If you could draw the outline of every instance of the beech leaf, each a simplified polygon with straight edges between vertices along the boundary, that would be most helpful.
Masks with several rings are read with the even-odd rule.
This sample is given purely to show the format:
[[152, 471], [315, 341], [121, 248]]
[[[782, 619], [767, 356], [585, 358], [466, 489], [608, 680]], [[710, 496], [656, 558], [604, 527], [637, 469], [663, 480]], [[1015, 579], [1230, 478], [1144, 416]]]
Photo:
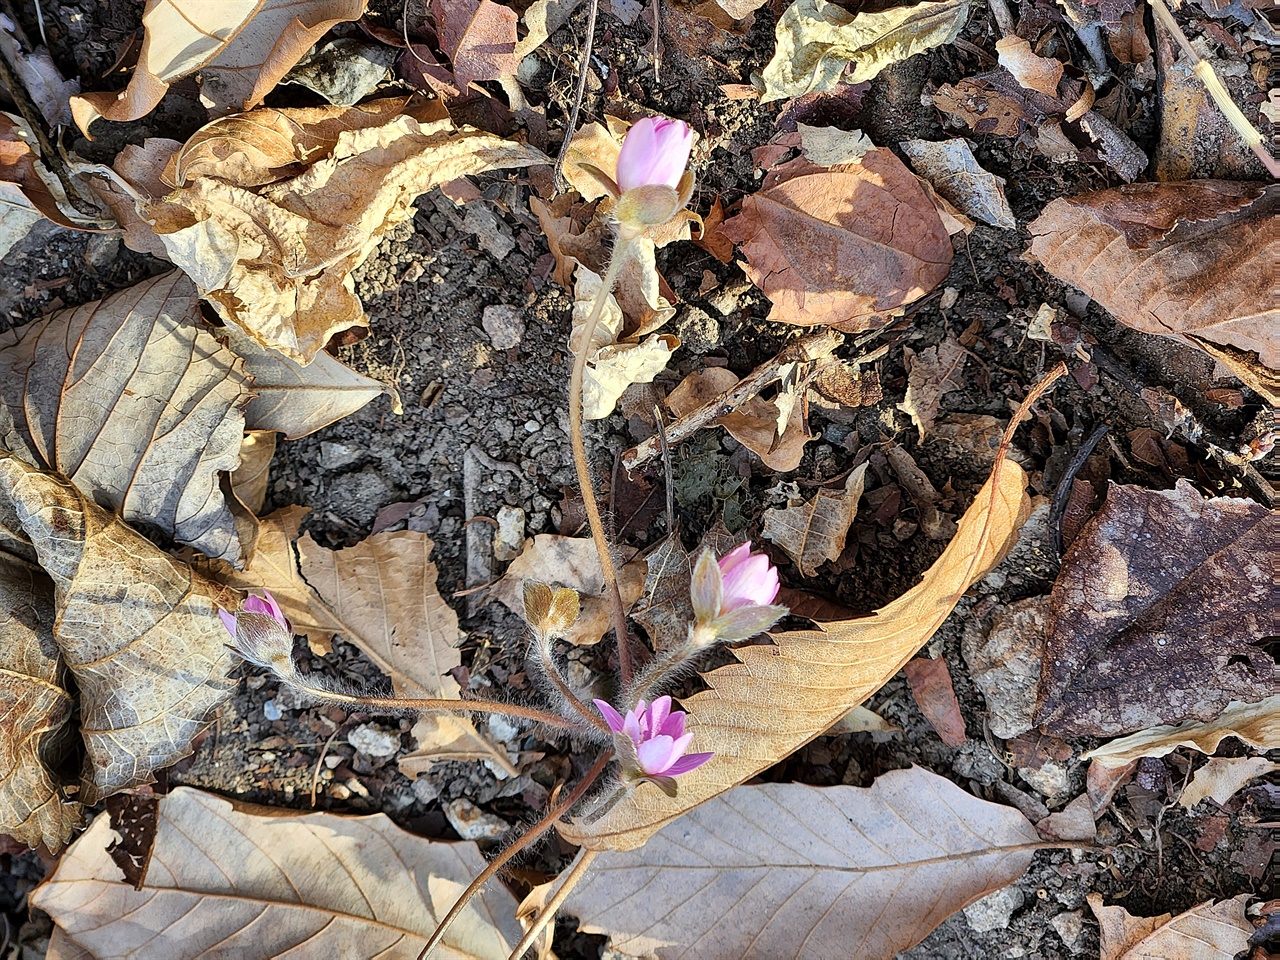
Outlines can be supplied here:
[[[638, 850], [602, 853], [565, 904], [564, 912], [581, 917], [581, 930], [610, 935], [612, 949], [625, 956], [669, 958], [689, 957], [691, 943], [706, 957], [839, 957], [868, 960], [891, 957], [923, 940], [944, 918], [982, 896], [1017, 880], [1028, 868], [1040, 837], [1017, 810], [977, 799], [948, 780], [919, 767], [885, 773], [869, 789], [780, 783], [736, 787], [661, 829]], [[619, 896], [620, 891], [641, 891], [644, 896]]]
[[801, 325], [829, 324], [850, 333], [882, 326], [894, 312], [929, 292], [947, 276], [952, 258], [952, 244], [935, 208], [914, 175], [886, 148], [869, 149], [857, 162], [822, 168], [801, 157], [770, 170], [758, 192], [743, 199], [741, 213], [724, 223], [724, 234], [739, 244], [747, 260], [745, 272], [773, 303], [768, 319]]
[[838, 559], [844, 548], [848, 530], [856, 514], [857, 504], [863, 493], [867, 464], [863, 463], [850, 473], [843, 488], [839, 490], [820, 489], [809, 502], [783, 509], [773, 507], [764, 511], [763, 536], [777, 544], [795, 561], [804, 577], [814, 577], [822, 562]]
[[925, 644], [951, 612], [961, 595], [1005, 556], [1030, 509], [1025, 471], [1001, 456], [958, 525], [956, 535], [919, 584], [869, 617], [823, 623], [819, 629], [773, 633], [772, 643], [734, 648], [736, 661], [701, 674], [707, 689], [681, 700], [696, 750], [715, 753], [710, 762], [680, 777], [678, 798], [673, 799], [644, 783], [603, 809], [590, 810], [582, 819], [557, 825], [566, 840], [596, 850], [633, 850], [665, 824], [760, 772], [825, 730], [894, 675]]
[[1101, 894], [1091, 893], [1085, 898], [1099, 923], [1101, 937], [1100, 960], [1152, 960], [1156, 958], [1193, 957], [1197, 960], [1231, 960], [1247, 949], [1254, 929], [1244, 912], [1250, 895], [1244, 894], [1229, 900], [1202, 903], [1175, 917], [1169, 914], [1145, 918], [1134, 917], [1121, 906], [1104, 906]]
[[[106, 850], [112, 834], [108, 815], [100, 815], [30, 898], [74, 945], [93, 957], [128, 955], [136, 960], [191, 960], [218, 952], [225, 956], [378, 957], [388, 960], [415, 960], [441, 917], [486, 863], [473, 845], [433, 842], [402, 830], [383, 814], [355, 817], [291, 811], [237, 803], [187, 787], [179, 787], [161, 799], [154, 852], [141, 890], [124, 881]], [[501, 884], [492, 884], [480, 893], [445, 934], [441, 949], [458, 960], [505, 960], [522, 933], [515, 919], [515, 900]]]
[[206, 554], [239, 564], [244, 557], [234, 518], [220, 487], [220, 474], [237, 468], [249, 388], [240, 360], [200, 326], [197, 290], [180, 272], [170, 272], [90, 304], [66, 310], [0, 335], [0, 444], [33, 464], [57, 470], [104, 506], [120, 511], [126, 521], [146, 523]]
[[1234, 758], [1212, 758], [1196, 772], [1191, 782], [1182, 792], [1178, 799], [1179, 805], [1188, 810], [1206, 798], [1211, 798], [1220, 805], [1224, 805], [1251, 780], [1279, 771], [1280, 765], [1263, 757], [1238, 757]]

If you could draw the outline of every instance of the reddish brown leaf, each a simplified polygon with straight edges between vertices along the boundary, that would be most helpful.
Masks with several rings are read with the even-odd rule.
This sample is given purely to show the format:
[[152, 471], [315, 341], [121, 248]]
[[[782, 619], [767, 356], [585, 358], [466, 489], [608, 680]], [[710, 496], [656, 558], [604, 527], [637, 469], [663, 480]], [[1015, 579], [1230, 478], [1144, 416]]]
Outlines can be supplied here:
[[912, 694], [925, 718], [948, 746], [956, 747], [966, 742], [968, 738], [947, 665], [943, 659], [917, 658], [907, 663], [904, 668]]
[[475, 81], [496, 79], [515, 73], [519, 63], [515, 56], [517, 15], [514, 10], [488, 0], [448, 0], [432, 5], [439, 22], [441, 48], [451, 59], [457, 85], [463, 92]]

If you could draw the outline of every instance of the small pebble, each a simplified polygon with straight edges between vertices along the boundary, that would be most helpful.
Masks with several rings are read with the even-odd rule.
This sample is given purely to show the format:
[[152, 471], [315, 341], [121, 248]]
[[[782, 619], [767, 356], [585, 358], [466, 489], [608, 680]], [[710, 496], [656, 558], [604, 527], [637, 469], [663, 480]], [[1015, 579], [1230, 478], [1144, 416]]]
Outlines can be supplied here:
[[500, 561], [514, 560], [523, 550], [526, 524], [525, 514], [522, 508], [504, 505], [497, 512], [497, 527], [494, 534], [493, 547], [495, 558]]
[[274, 700], [268, 700], [263, 705], [263, 714], [266, 719], [273, 722], [282, 719], [282, 712], [280, 708]]
[[391, 733], [371, 724], [364, 724], [352, 730], [347, 739], [349, 744], [361, 754], [376, 759], [394, 756], [400, 749], [401, 742], [398, 733]]
[[429, 804], [435, 801], [439, 796], [440, 790], [433, 782], [424, 777], [419, 777], [413, 782], [412, 789], [414, 797], [420, 802], [424, 804]]
[[482, 318], [482, 326], [488, 335], [493, 346], [497, 349], [508, 349], [519, 345], [525, 332], [525, 322], [522, 309], [507, 303], [485, 307]]
[[963, 913], [971, 928], [976, 932], [987, 932], [1008, 928], [1013, 913], [1022, 905], [1024, 897], [1022, 892], [1017, 886], [1009, 886], [996, 891], [964, 908]]
[[510, 825], [504, 820], [494, 815], [486, 813], [466, 799], [458, 798], [444, 805], [444, 811], [448, 820], [461, 837], [465, 840], [496, 839], [502, 836], [510, 829]]
[[1054, 929], [1065, 944], [1069, 947], [1075, 944], [1083, 932], [1082, 911], [1076, 910], [1061, 913], [1053, 917], [1051, 922]]

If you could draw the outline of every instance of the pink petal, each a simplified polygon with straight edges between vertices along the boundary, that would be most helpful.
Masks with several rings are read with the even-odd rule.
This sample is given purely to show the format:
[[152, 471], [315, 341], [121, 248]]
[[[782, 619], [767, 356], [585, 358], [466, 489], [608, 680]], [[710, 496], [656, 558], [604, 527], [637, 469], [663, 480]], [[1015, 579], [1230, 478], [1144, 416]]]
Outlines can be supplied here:
[[654, 184], [677, 187], [687, 165], [693, 142], [693, 133], [685, 123], [665, 118], [643, 118], [631, 127], [625, 138], [618, 157], [616, 182], [623, 192], [639, 186]]
[[236, 616], [220, 608], [218, 612], [222, 622], [231, 635], [234, 640], [238, 637], [237, 625], [237, 620]]
[[640, 722], [644, 701], [640, 701], [641, 705], [627, 714], [623, 726], [623, 732], [630, 737], [638, 747], [645, 738], [645, 735]]
[[611, 731], [615, 733], [622, 731], [624, 726], [624, 719], [611, 705], [604, 701], [596, 698], [593, 702], [605, 720]]
[[668, 776], [678, 776], [689, 772], [703, 765], [713, 757], [714, 753], [702, 753], [690, 754], [677, 760], [668, 767], [664, 773]]
[[677, 739], [684, 735], [686, 713], [679, 711], [673, 711], [666, 719], [661, 728], [656, 731], [660, 735], [670, 736]]
[[778, 574], [765, 554], [754, 554], [736, 564], [724, 574], [722, 611], [727, 612], [748, 605], [767, 605], [776, 597], [779, 587]]
[[694, 737], [694, 733], [690, 732], [680, 737], [673, 740], [673, 747], [672, 760], [673, 762], [685, 753]]
[[719, 560], [719, 565], [721, 569], [722, 573], [727, 573], [731, 568], [736, 566], [750, 555], [751, 543], [748, 541], [733, 549]]
[[672, 702], [670, 696], [663, 696], [656, 699], [648, 710], [648, 731], [650, 735], [659, 735], [665, 733], [663, 727], [670, 712]]
[[271, 605], [264, 599], [252, 595], [247, 597], [242, 606], [244, 611], [250, 613], [271, 616], [273, 615]]
[[659, 775], [664, 773], [674, 758], [678, 756], [675, 750], [675, 742], [670, 737], [660, 736], [645, 741], [637, 746], [637, 757], [641, 768], [646, 774]]
[[283, 624], [288, 624], [288, 620], [277, 602], [270, 592], [264, 589], [264, 597], [266, 602], [269, 606], [269, 612], [275, 619]]

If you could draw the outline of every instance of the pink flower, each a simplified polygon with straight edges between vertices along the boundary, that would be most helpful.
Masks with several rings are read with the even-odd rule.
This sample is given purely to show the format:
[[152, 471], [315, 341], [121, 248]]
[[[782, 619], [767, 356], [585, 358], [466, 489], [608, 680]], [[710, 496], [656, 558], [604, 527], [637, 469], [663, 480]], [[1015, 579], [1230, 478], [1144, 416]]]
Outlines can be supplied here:
[[776, 597], [780, 588], [778, 572], [764, 553], [752, 554], [750, 541], [734, 549], [720, 559], [718, 563], [722, 576], [722, 587], [721, 612], [727, 612], [751, 605], [760, 606], [770, 605]]
[[671, 778], [694, 770], [712, 758], [713, 753], [684, 754], [693, 739], [693, 734], [684, 732], [686, 714], [681, 711], [671, 711], [671, 697], [661, 696], [648, 706], [643, 699], [624, 717], [605, 701], [598, 699], [594, 701], [616, 738], [620, 735], [628, 737], [633, 747], [640, 774], [647, 778]]
[[258, 665], [270, 668], [283, 675], [290, 675], [293, 669], [292, 656], [293, 634], [292, 625], [270, 592], [264, 590], [264, 598], [249, 596], [244, 602], [238, 615], [219, 608], [219, 616], [232, 638], [231, 648], [243, 658]]
[[630, 128], [626, 135], [618, 157], [616, 182], [620, 191], [624, 193], [634, 188], [650, 185], [659, 185], [678, 190], [689, 160], [694, 140], [693, 132], [684, 122], [663, 117], [641, 119]]

